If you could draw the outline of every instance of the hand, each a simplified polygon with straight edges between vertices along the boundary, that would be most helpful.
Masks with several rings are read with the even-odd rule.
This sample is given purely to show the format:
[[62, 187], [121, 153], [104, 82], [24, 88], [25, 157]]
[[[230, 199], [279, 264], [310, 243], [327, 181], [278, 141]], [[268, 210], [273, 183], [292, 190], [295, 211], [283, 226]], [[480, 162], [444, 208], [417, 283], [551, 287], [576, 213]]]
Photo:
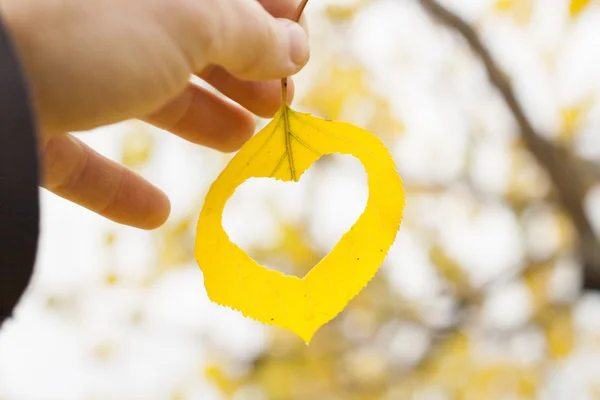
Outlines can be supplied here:
[[[278, 78], [295, 74], [308, 60], [307, 35], [300, 26], [284, 18], [292, 16], [298, 0], [0, 0], [0, 12], [14, 40], [28, 79], [38, 117], [44, 163], [44, 188], [117, 222], [148, 229], [160, 226], [168, 216], [171, 207], [165, 194], [135, 173], [97, 153], [75, 137], [64, 132], [85, 130], [132, 118], [138, 118], [171, 132], [189, 141], [224, 151], [236, 151], [252, 134], [255, 128], [253, 114], [270, 118], [281, 104]], [[237, 103], [232, 104], [189, 82], [192, 73], [200, 77]]]

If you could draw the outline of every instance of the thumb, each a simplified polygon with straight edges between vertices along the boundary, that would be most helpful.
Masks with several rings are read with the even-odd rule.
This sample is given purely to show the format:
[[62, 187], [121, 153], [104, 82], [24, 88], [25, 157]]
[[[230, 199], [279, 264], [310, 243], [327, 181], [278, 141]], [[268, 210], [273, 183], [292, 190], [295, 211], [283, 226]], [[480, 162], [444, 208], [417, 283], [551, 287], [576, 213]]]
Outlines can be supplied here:
[[238, 78], [249, 80], [263, 80], [280, 78], [295, 74], [306, 64], [309, 58], [308, 36], [300, 25], [290, 20], [275, 18], [271, 15], [256, 0], [228, 0], [229, 6], [222, 16], [222, 28], [214, 37], [209, 58], [211, 63], [222, 66]]

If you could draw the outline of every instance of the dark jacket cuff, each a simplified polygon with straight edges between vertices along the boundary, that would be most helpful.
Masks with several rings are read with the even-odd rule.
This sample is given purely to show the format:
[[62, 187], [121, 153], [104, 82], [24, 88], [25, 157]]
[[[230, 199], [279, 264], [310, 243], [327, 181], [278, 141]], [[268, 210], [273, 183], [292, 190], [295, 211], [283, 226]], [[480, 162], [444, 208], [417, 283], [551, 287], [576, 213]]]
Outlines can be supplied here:
[[7, 30], [0, 20], [0, 326], [5, 318], [11, 315], [12, 311], [27, 287], [31, 277], [37, 249], [39, 226], [39, 200], [38, 185], [39, 179], [36, 131], [34, 121], [33, 108], [28, 94], [26, 81]]

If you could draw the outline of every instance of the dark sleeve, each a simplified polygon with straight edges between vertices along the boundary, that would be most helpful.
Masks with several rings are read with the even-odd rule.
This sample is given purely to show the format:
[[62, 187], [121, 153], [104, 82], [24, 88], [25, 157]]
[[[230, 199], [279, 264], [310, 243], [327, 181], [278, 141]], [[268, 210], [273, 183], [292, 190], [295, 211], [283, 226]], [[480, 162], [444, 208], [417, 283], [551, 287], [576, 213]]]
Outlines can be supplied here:
[[0, 325], [10, 315], [29, 283], [36, 255], [39, 229], [39, 210], [37, 140], [33, 116], [33, 109], [29, 100], [26, 82], [7, 31], [0, 20]]

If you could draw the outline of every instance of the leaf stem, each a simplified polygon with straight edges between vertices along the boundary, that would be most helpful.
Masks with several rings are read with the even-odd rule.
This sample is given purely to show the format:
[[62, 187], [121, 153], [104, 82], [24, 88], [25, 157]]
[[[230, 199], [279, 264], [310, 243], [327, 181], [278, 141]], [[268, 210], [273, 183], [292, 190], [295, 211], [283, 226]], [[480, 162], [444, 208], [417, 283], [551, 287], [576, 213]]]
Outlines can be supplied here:
[[[301, 16], [309, 0], [302, 0], [295, 11], [293, 16], [292, 19], [294, 22], [298, 23]], [[282, 100], [284, 105], [288, 105], [287, 102], [287, 77], [281, 79], [281, 84]]]

